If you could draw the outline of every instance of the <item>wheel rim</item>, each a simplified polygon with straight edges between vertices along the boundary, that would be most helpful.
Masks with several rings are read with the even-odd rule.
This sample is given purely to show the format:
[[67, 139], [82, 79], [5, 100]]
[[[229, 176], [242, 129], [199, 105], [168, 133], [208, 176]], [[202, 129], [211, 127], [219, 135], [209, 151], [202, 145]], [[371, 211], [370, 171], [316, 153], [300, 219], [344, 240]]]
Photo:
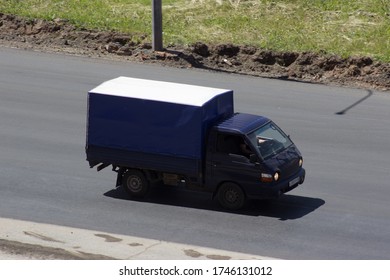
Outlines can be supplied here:
[[229, 204], [235, 204], [239, 198], [239, 195], [237, 191], [232, 188], [229, 188], [225, 193], [225, 201]]
[[236, 185], [232, 183], [225, 183], [225, 184], [221, 186], [218, 192], [218, 199], [221, 206], [227, 209], [232, 210], [238, 210], [243, 207], [243, 206], [245, 202], [245, 195], [240, 186]]
[[142, 191], [142, 181], [140, 177], [136, 176], [129, 176], [127, 180], [127, 185], [128, 189], [135, 193], [140, 191], [141, 189]]

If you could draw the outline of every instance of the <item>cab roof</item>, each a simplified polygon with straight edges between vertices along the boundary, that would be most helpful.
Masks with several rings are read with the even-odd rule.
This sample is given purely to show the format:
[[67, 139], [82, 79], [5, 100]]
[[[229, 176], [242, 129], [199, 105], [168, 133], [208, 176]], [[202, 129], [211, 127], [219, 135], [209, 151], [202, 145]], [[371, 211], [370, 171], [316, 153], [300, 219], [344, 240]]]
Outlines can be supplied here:
[[234, 132], [242, 134], [246, 134], [251, 132], [255, 129], [265, 124], [271, 120], [267, 118], [262, 116], [243, 113], [235, 113], [229, 118], [216, 125], [217, 130], [225, 132]]

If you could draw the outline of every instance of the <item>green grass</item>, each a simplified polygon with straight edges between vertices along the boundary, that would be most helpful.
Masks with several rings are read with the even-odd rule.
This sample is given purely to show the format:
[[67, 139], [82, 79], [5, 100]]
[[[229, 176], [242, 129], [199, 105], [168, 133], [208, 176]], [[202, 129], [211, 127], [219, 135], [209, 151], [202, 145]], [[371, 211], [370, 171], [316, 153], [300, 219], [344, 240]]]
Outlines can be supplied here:
[[[390, 62], [390, 0], [286, 0], [282, 1], [260, 0], [163, 0], [163, 17], [164, 45], [173, 44], [187, 45], [199, 41], [206, 43], [231, 43], [239, 45], [250, 45], [278, 51], [319, 51], [344, 56], [366, 55], [382, 61]], [[0, 11], [35, 18], [53, 19], [58, 18], [67, 19], [76, 26], [104, 30], [112, 30], [139, 35], [146, 34], [146, 40], [151, 41], [151, 0], [6, 0], [0, 0]]]

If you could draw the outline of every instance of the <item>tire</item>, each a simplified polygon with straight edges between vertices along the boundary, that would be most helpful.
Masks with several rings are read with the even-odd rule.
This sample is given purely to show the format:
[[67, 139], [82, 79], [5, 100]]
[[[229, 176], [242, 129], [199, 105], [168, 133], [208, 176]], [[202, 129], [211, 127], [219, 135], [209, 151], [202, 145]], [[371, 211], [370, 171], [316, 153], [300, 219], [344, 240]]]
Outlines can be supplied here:
[[125, 172], [123, 176], [122, 185], [127, 193], [132, 197], [141, 198], [145, 197], [149, 189], [150, 184], [142, 172], [137, 170], [129, 170]]
[[246, 197], [244, 192], [243, 191], [240, 186], [234, 183], [227, 182], [227, 183], [222, 184], [218, 190], [217, 197], [219, 204], [224, 208], [230, 210], [237, 210], [241, 209], [244, 205], [246, 201]]

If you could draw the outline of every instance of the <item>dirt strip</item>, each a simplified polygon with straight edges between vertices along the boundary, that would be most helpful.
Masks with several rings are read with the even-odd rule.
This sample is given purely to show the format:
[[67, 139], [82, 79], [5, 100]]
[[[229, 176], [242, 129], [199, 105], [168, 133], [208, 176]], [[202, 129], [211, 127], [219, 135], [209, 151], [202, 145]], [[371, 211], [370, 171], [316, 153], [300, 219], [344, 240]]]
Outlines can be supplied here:
[[70, 24], [67, 20], [57, 19], [50, 21], [39, 19], [26, 19], [18, 16], [0, 13], [0, 45], [10, 47], [55, 52], [64, 52], [70, 54], [146, 63], [156, 63], [167, 66], [185, 68], [197, 68], [230, 73], [237, 73], [270, 78], [344, 86], [356, 88], [362, 88], [390, 91], [390, 63], [379, 62], [369, 57], [356, 57], [342, 58], [334, 54], [303, 52], [278, 52], [257, 48], [252, 46], [225, 44], [209, 45], [199, 42], [189, 46], [180, 46], [170, 45], [160, 52], [153, 52], [150, 42], [140, 42], [140, 38], [146, 38], [146, 36], [122, 34], [116, 32], [79, 29]]

